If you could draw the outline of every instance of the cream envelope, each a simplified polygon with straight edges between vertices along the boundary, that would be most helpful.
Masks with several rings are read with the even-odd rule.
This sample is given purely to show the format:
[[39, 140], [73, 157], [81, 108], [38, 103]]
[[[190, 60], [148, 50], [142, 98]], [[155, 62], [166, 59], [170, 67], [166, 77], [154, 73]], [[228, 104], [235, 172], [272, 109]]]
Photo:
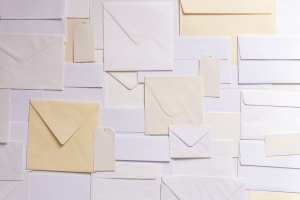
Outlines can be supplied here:
[[104, 59], [104, 51], [102, 50], [95, 50], [95, 62], [98, 63], [103, 63]]
[[43, 100], [35, 99], [30, 101], [29, 129], [27, 155], [27, 169], [36, 170], [62, 171], [73, 172], [94, 172], [94, 131], [98, 128], [100, 107], [99, 102], [85, 101], [49, 100]]
[[264, 136], [267, 134], [283, 134], [299, 132], [300, 130], [300, 125], [297, 119], [300, 119], [300, 94], [295, 92], [262, 91], [254, 90], [250, 90], [246, 91], [242, 91], [241, 96], [241, 139], [253, 139], [264, 140]]
[[114, 171], [115, 169], [115, 134], [113, 130], [109, 128], [98, 128], [94, 134], [94, 170], [97, 171]]
[[210, 200], [246, 200], [245, 179], [241, 178], [210, 177], [190, 176], [162, 176], [161, 196], [161, 200], [197, 200], [201, 199]]
[[202, 77], [198, 76], [179, 76], [175, 77], [145, 77], [145, 106], [146, 128], [146, 135], [168, 135], [168, 127], [170, 124], [175, 125], [183, 124], [188, 125], [196, 125], [202, 124], [202, 104], [203, 90]]
[[0, 111], [1, 109], [0, 116], [0, 143], [4, 143], [8, 141], [8, 140], [10, 129], [11, 109], [11, 104], [10, 106], [11, 100], [11, 94], [10, 90], [6, 89], [0, 89]]
[[115, 199], [148, 200], [160, 200], [160, 188], [161, 182], [160, 178], [161, 174], [161, 169], [157, 165], [145, 164], [134, 165], [134, 164], [129, 165], [127, 164], [121, 164], [116, 166], [116, 172], [101, 172], [92, 174], [92, 200], [111, 200]]
[[294, 193], [288, 193], [276, 192], [258, 191], [249, 191], [249, 200], [299, 200], [300, 198], [300, 194]]
[[67, 18], [89, 18], [90, 16], [89, 5], [90, 7], [90, 1], [82, 0], [70, 0], [68, 1], [67, 2]]
[[214, 0], [210, 1], [204, 0], [181, 0], [180, 19], [180, 35], [185, 36], [197, 36], [201, 35], [206, 36], [222, 36], [226, 35], [231, 36], [231, 55], [233, 64], [236, 64], [237, 60], [237, 34], [276, 34], [276, 0], [250, 0], [244, 1], [228, 0], [225, 5], [221, 0]]
[[276, 25], [277, 23], [277, 30], [276, 32], [281, 35], [281, 34], [292, 35], [299, 35], [300, 33], [300, 27], [298, 26], [297, 25], [300, 18], [300, 12], [299, 14], [298, 9], [300, 6], [300, 2], [297, 0], [288, 0], [290, 1], [282, 0], [277, 0], [277, 11], [276, 16], [277, 14], [277, 20]]
[[144, 107], [144, 86], [143, 84], [139, 84], [137, 80], [137, 72], [109, 72], [111, 73], [106, 73], [106, 104], [107, 106], [118, 107]]
[[0, 180], [22, 180], [23, 176], [23, 167], [22, 163], [23, 159], [23, 143], [21, 142], [9, 142], [5, 144], [0, 144], [0, 164], [1, 162], [0, 169]]
[[62, 35], [36, 35], [14, 34], [0, 34], [0, 54], [1, 58], [0, 69], [1, 76], [0, 77], [0, 88], [32, 89], [38, 89], [63, 90], [63, 69], [64, 65], [63, 60], [63, 49], [64, 39]]
[[103, 3], [104, 9], [104, 67], [105, 71], [136, 71], [159, 70], [173, 70], [173, 27], [172, 4], [169, 2], [149, 2], [145, 3], [141, 2], [126, 2], [128, 3], [118, 2], [113, 3]]
[[300, 78], [296, 75], [300, 72], [299, 68], [300, 60], [300, 53], [297, 52], [300, 48], [300, 36], [267, 36], [238, 36], [239, 54], [238, 58], [239, 60], [239, 83], [300, 83]]
[[212, 152], [211, 145], [211, 131], [210, 127], [206, 126], [188, 125], [169, 125], [169, 135], [170, 157], [173, 158], [206, 158], [211, 157]]
[[295, 133], [293, 134], [283, 134], [269, 135], [265, 135], [265, 147], [266, 155], [269, 156], [279, 156], [298, 155], [300, 156], [300, 149], [299, 145], [300, 139], [300, 135], [299, 133]]

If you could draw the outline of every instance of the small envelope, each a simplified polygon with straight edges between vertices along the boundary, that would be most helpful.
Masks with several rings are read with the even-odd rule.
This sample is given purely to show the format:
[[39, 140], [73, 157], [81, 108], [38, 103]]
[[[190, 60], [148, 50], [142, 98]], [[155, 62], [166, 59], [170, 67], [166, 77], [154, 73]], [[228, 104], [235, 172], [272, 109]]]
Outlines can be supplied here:
[[0, 54], [1, 58], [0, 69], [0, 88], [30, 89], [38, 89], [63, 90], [63, 77], [64, 73], [63, 50], [64, 39], [62, 35], [35, 35], [13, 34], [0, 34]]
[[0, 129], [0, 143], [3, 143], [8, 141], [8, 140], [10, 129], [11, 109], [11, 94], [10, 90], [6, 89], [0, 89]]
[[49, 100], [41, 100], [35, 99], [30, 101], [29, 129], [27, 155], [27, 169], [38, 170], [63, 171], [72, 172], [94, 172], [94, 131], [98, 128], [100, 107], [99, 102], [85, 101]]
[[211, 131], [210, 127], [206, 126], [199, 126], [193, 125], [195, 126], [181, 125], [171, 125], [169, 128], [170, 158], [206, 158], [211, 157], [212, 152], [211, 147]]
[[246, 200], [245, 179], [241, 178], [210, 177], [190, 176], [162, 176], [161, 196], [161, 200], [197, 200], [201, 199], [206, 200]]
[[104, 67], [105, 71], [134, 71], [157, 70], [173, 70], [173, 26], [172, 3], [168, 2], [149, 2], [145, 3], [141, 2], [129, 2], [125, 3], [121, 2], [109, 2], [103, 3], [104, 9]]

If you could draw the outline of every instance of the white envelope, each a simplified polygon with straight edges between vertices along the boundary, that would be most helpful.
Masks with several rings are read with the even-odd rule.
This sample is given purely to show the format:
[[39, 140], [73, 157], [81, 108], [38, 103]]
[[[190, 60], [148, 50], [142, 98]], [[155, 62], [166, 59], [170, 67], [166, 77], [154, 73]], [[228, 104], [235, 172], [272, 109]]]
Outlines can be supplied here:
[[186, 125], [169, 125], [169, 135], [170, 157], [173, 158], [206, 158], [211, 157], [212, 152], [211, 141], [212, 134], [209, 126]]
[[298, 75], [300, 72], [299, 66], [300, 64], [300, 37], [298, 36], [238, 36], [239, 53], [238, 57], [239, 67], [239, 83], [300, 83], [300, 79]]
[[84, 0], [68, 0], [67, 3], [67, 18], [89, 18], [90, 16], [89, 8], [90, 4], [90, 1]]
[[157, 70], [173, 70], [173, 34], [172, 3], [168, 2], [126, 2], [128, 3], [119, 2], [109, 3], [103, 3], [104, 9], [104, 67], [105, 71], [134, 71]]
[[280, 134], [291, 133], [300, 131], [300, 125], [297, 120], [300, 119], [300, 93], [292, 92], [263, 91], [253, 90], [249, 90], [247, 91], [242, 91], [241, 98], [241, 139], [253, 139], [264, 140], [264, 136], [267, 134]]
[[102, 64], [90, 63], [67, 63], [69, 64], [65, 64], [65, 80], [64, 87], [95, 88], [100, 88], [104, 86], [104, 77], [103, 66]]
[[298, 35], [300, 34], [300, 27], [297, 25], [300, 18], [300, 13], [297, 11], [299, 11], [300, 3], [298, 0], [287, 0], [289, 1], [283, 0], [277, 0], [277, 6], [276, 4], [277, 10], [277, 14], [276, 12], [277, 17], [277, 21], [276, 26], [277, 24], [277, 31], [275, 31], [279, 34]]
[[161, 196], [161, 200], [197, 200], [201, 199], [206, 200], [246, 200], [245, 180], [241, 178], [213, 177], [186, 176], [185, 176], [162, 176]]
[[1, 162], [0, 169], [0, 180], [8, 180], [6, 181], [15, 180], [22, 180], [23, 178], [23, 163], [22, 165], [23, 157], [23, 143], [21, 142], [9, 142], [5, 144], [0, 144], [0, 164]]
[[161, 170], [157, 165], [146, 164], [132, 165], [125, 164], [121, 164], [116, 166], [116, 172], [101, 172], [92, 174], [92, 183], [91, 181], [92, 189], [92, 200], [98, 200], [119, 199], [142, 200], [160, 200], [160, 188], [161, 182], [160, 178]]
[[170, 162], [169, 151], [169, 146], [168, 137], [164, 136], [149, 136], [141, 135], [143, 136], [131, 135], [116, 135], [116, 160], [123, 161], [145, 161], [166, 162]]
[[10, 131], [10, 127], [11, 111], [11, 104], [10, 106], [11, 100], [11, 94], [10, 90], [6, 89], [0, 89], [0, 129], [0, 143], [3, 143], [8, 141], [8, 139]]
[[[25, 147], [27, 146], [28, 128], [28, 122], [11, 122], [11, 132], [10, 139], [13, 141], [21, 141], [23, 142], [23, 146]], [[24, 158], [26, 158], [26, 151], [23, 153], [25, 154]], [[26, 161], [26, 159], [23, 160]]]
[[13, 34], [0, 34], [0, 55], [1, 59], [0, 68], [0, 88], [32, 89], [40, 89], [61, 90], [63, 89], [64, 45], [64, 39], [62, 35], [35, 35]]
[[117, 132], [123, 132], [144, 133], [145, 131], [145, 123], [144, 110], [145, 109], [136, 107], [128, 108], [119, 108], [107, 107], [103, 108], [102, 106], [101, 111], [100, 127], [110, 127]]

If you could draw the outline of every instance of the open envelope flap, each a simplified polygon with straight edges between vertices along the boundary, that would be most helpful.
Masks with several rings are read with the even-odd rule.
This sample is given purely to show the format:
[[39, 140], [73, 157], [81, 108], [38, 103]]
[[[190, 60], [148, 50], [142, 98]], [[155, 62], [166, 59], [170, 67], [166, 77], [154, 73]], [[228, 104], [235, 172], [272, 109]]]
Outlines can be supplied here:
[[180, 140], [186, 145], [189, 147], [192, 147], [198, 143], [204, 137], [211, 132], [209, 127], [201, 126], [170, 126], [170, 131]]
[[300, 60], [300, 36], [238, 36], [239, 51], [239, 55], [241, 60], [264, 60], [268, 59], [277, 60], [281, 60], [296, 59]]
[[66, 143], [76, 132], [95, 112], [99, 112], [100, 106], [98, 102], [88, 102], [74, 101], [52, 100], [31, 100], [31, 105], [36, 112], [37, 112], [44, 122], [48, 127], [59, 142], [62, 145]]
[[128, 3], [113, 3], [103, 3], [104, 9], [113, 19], [120, 27], [131, 40], [137, 45], [141, 43], [146, 39], [151, 36], [156, 26], [163, 20], [161, 20], [169, 11], [172, 5], [171, 3], [142, 3], [138, 2]]
[[17, 190], [17, 188], [21, 185], [22, 181], [0, 181], [0, 199], [3, 200], [4, 200], [10, 196], [13, 192]]
[[251, 90], [243, 91], [242, 92], [242, 100], [245, 105], [265, 106], [284, 107], [295, 107], [300, 108], [300, 95], [299, 93], [287, 92], [267, 91]]
[[[275, 12], [276, 8], [276, 1], [274, 0], [226, 0], [226, 5], [224, 6], [222, 0], [181, 0], [181, 5], [183, 9], [183, 12], [187, 14], [256, 14], [270, 14]], [[261, 5], [259, 6], [256, 5]]]
[[117, 81], [129, 90], [131, 90], [138, 86], [138, 76], [137, 72], [109, 72], [110, 75]]

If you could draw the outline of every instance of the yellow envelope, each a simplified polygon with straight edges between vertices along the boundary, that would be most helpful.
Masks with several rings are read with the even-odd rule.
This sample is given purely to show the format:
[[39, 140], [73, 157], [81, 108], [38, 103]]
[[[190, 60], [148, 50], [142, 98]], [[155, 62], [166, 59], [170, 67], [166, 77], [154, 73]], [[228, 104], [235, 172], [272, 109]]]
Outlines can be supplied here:
[[276, 0], [225, 0], [227, 1], [219, 0], [181, 0], [180, 19], [180, 36], [195, 36], [202, 35], [221, 36], [228, 35], [232, 37], [232, 59], [233, 64], [237, 64], [237, 34], [274, 34], [276, 31], [276, 18], [275, 14], [276, 10]]
[[64, 171], [67, 172], [94, 172], [94, 131], [98, 128], [100, 107], [99, 102], [79, 101], [53, 100], [41, 100], [35, 99], [30, 101], [29, 127], [27, 157], [27, 169], [34, 170]]
[[300, 194], [294, 193], [290, 193], [276, 192], [258, 191], [249, 191], [249, 200], [300, 200]]

